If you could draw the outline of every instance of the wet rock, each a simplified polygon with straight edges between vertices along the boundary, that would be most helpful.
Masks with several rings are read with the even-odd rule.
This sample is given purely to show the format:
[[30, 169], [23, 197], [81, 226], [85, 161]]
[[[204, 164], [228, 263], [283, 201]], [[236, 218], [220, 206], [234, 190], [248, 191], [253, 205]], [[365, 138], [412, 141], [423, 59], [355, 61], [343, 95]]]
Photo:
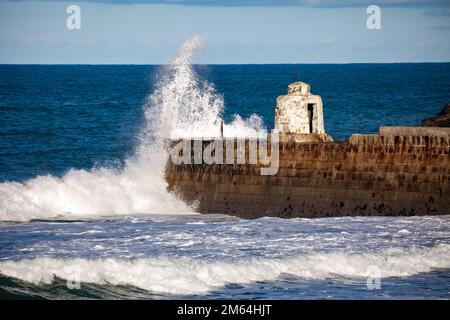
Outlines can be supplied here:
[[450, 127], [450, 104], [447, 104], [436, 116], [428, 119], [424, 119], [422, 122], [422, 126], [444, 127]]

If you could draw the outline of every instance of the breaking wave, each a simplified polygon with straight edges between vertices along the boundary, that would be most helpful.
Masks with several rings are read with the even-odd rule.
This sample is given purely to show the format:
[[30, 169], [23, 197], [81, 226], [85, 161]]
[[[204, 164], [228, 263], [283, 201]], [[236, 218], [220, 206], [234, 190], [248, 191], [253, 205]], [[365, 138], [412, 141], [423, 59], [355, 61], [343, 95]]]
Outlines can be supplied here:
[[119, 259], [72, 259], [68, 260], [44, 257], [27, 260], [0, 262], [0, 273], [6, 276], [20, 279], [27, 282], [37, 284], [48, 284], [55, 280], [55, 277], [72, 281], [77, 280], [81, 282], [81, 286], [86, 283], [132, 286], [158, 293], [173, 294], [198, 294], [211, 292], [229, 284], [246, 284], [258, 281], [273, 281], [287, 274], [306, 279], [323, 279], [340, 277], [356, 279], [365, 282], [367, 277], [372, 275], [373, 266], [378, 267], [380, 278], [409, 276], [438, 269], [450, 269], [450, 245], [442, 244], [431, 248], [401, 249], [393, 249], [389, 252], [376, 253], [349, 254], [344, 252], [332, 253], [313, 253], [282, 259], [255, 258], [244, 261], [223, 262], [215, 261], [205, 261], [188, 258], [152, 258], [131, 260]]
[[[127, 160], [124, 167], [119, 169], [104, 167], [87, 170], [70, 170], [62, 178], [49, 175], [42, 176], [23, 182], [6, 182], [0, 184], [0, 221], [27, 221], [33, 219], [69, 218], [85, 216], [164, 213], [179, 213], [190, 212], [194, 210], [166, 191], [166, 183], [163, 176], [167, 155], [164, 148], [164, 139], [184, 136], [201, 137], [220, 136], [221, 114], [224, 106], [223, 97], [216, 93], [213, 85], [199, 79], [191, 65], [191, 58], [195, 50], [204, 44], [204, 40], [197, 35], [193, 35], [182, 44], [177, 56], [166, 69], [163, 77], [155, 86], [154, 92], [148, 97], [148, 101], [144, 108], [146, 123], [139, 134], [136, 154]], [[254, 136], [263, 126], [262, 119], [254, 115], [246, 120], [237, 115], [230, 124], [224, 124], [224, 134], [235, 136]]]

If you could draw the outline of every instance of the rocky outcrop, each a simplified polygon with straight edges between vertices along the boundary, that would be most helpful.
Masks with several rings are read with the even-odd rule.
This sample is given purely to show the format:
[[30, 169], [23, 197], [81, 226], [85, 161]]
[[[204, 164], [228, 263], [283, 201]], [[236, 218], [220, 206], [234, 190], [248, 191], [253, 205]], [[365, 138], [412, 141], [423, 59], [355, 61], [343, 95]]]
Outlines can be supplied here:
[[450, 104], [446, 104], [439, 114], [432, 118], [426, 119], [425, 118], [422, 122], [422, 126], [441, 127], [450, 127]]

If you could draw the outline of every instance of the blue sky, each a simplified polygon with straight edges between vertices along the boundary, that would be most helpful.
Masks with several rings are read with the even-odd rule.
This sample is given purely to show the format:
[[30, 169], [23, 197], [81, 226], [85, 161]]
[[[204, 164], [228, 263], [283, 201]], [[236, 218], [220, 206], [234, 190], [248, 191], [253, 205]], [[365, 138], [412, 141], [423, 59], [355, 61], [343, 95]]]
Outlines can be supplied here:
[[[241, 0], [181, 0], [159, 1], [130, 0], [70, 1], [0, 1], [0, 63], [31, 63], [152, 64], [167, 63], [176, 53], [177, 48], [184, 38], [194, 32], [208, 38], [207, 46], [196, 57], [196, 63], [317, 63], [450, 61], [450, 1], [408, 1], [396, 0], [374, 1], [355, 0], [351, 1], [313, 0]], [[81, 30], [66, 29], [66, 7], [75, 3], [81, 7]], [[381, 8], [381, 30], [369, 30], [366, 25], [367, 14], [366, 9], [369, 4], [378, 4]]]

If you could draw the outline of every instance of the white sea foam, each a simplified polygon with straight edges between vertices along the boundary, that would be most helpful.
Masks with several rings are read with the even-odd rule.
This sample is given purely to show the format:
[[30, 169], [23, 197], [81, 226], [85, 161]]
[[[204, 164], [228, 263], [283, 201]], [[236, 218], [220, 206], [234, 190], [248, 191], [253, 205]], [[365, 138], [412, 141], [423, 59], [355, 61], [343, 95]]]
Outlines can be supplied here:
[[[200, 37], [193, 35], [183, 43], [176, 58], [168, 67], [164, 75], [156, 85], [156, 89], [149, 97], [144, 109], [146, 123], [139, 136], [139, 142], [135, 155], [127, 160], [124, 168], [116, 169], [103, 167], [89, 170], [71, 170], [61, 178], [48, 175], [42, 176], [23, 182], [8, 182], [0, 184], [0, 221], [26, 221], [32, 219], [47, 219], [59, 217], [67, 218], [83, 216], [113, 215], [193, 212], [190, 208], [171, 194], [167, 193], [163, 173], [167, 157], [164, 147], [164, 139], [183, 136], [202, 137], [220, 135], [221, 114], [223, 107], [223, 98], [215, 92], [214, 87], [206, 81], [200, 81], [191, 65], [191, 58], [194, 51], [204, 43]], [[254, 136], [262, 126], [262, 121], [257, 115], [245, 120], [237, 115], [232, 123], [223, 125], [225, 134], [233, 136]]]
[[[9, 261], [0, 262], [0, 273], [32, 283], [51, 283], [55, 276], [64, 279], [73, 280], [77, 275], [82, 283], [110, 284], [115, 285], [131, 285], [155, 292], [173, 294], [199, 294], [213, 291], [230, 283], [246, 284], [258, 281], [274, 281], [284, 274], [288, 274], [307, 279], [323, 279], [340, 277], [359, 279], [365, 284], [366, 279], [374, 265], [380, 270], [381, 278], [409, 276], [438, 269], [450, 269], [450, 245], [442, 244], [431, 248], [420, 248], [388, 252], [356, 254], [338, 253], [312, 253], [284, 259], [255, 258], [243, 261], [226, 262], [220, 261], [205, 261], [188, 258], [152, 258], [133, 260], [111, 259], [98, 259], [94, 260], [80, 259], [67, 260], [43, 257], [31, 260]], [[74, 270], [78, 271], [75, 275]]]
[[90, 171], [78, 170], [71, 170], [62, 178], [50, 176], [41, 176], [23, 183], [11, 182], [0, 184], [0, 220], [7, 221], [25, 221], [39, 218], [44, 219], [62, 217], [67, 218], [89, 216], [127, 214], [152, 213], [179, 213], [192, 211], [185, 204], [170, 194], [166, 192], [166, 185], [162, 176], [162, 166], [157, 167], [154, 162], [137, 161], [139, 162], [130, 164], [121, 171], [106, 168], [94, 169]]
[[[195, 49], [204, 45], [204, 39], [194, 34], [181, 46], [178, 56], [167, 68], [166, 77], [159, 82], [154, 93], [149, 96], [148, 103], [151, 107], [146, 109], [145, 113], [149, 132], [159, 136], [161, 140], [168, 137], [172, 138], [189, 137], [220, 137], [222, 120], [221, 116], [224, 106], [223, 97], [215, 91], [214, 86], [210, 83], [199, 79], [191, 65], [191, 57]], [[252, 115], [249, 119], [244, 120], [237, 114], [230, 124], [224, 124], [224, 135], [233, 136], [257, 136], [259, 131], [263, 129], [262, 119], [256, 115]]]

